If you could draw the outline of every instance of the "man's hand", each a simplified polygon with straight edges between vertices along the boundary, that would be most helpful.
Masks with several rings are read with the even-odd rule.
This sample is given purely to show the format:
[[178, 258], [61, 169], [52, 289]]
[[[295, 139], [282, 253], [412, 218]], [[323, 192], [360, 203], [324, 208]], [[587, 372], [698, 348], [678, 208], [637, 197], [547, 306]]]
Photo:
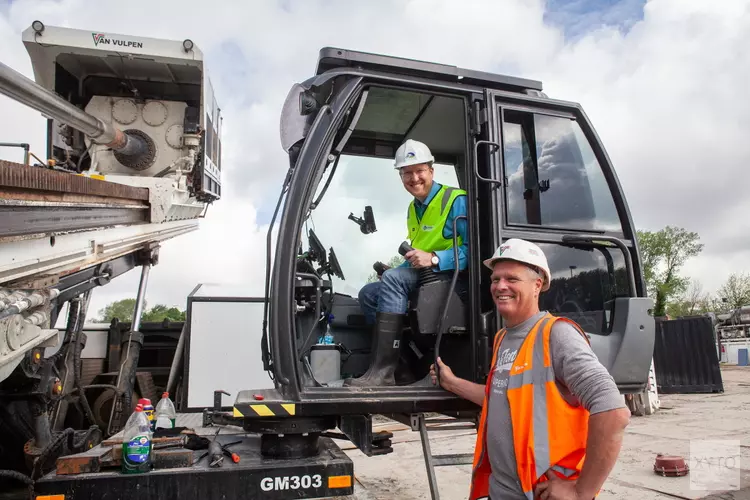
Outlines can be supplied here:
[[432, 254], [418, 249], [413, 249], [415, 250], [410, 251], [405, 254], [405, 258], [410, 262], [413, 267], [418, 268], [432, 267]]
[[[440, 376], [440, 384], [442, 388], [474, 403], [479, 406], [482, 406], [485, 396], [485, 385], [475, 383], [461, 378], [455, 375], [449, 367], [442, 362], [441, 358], [437, 359]], [[434, 363], [430, 368], [430, 375], [433, 385], [437, 385], [437, 375]]]
[[578, 493], [576, 489], [576, 480], [566, 480], [559, 478], [553, 471], [549, 471], [545, 474], [548, 480], [544, 482], [538, 483], [535, 489], [535, 498], [539, 498], [543, 500], [592, 500], [590, 499], [583, 499]]
[[[451, 391], [457, 378], [450, 368], [442, 362], [442, 361], [439, 357], [437, 361], [439, 366], [440, 378], [440, 386], [446, 390]], [[435, 366], [433, 363], [430, 368], [430, 375], [433, 385], [437, 385], [437, 371]]]

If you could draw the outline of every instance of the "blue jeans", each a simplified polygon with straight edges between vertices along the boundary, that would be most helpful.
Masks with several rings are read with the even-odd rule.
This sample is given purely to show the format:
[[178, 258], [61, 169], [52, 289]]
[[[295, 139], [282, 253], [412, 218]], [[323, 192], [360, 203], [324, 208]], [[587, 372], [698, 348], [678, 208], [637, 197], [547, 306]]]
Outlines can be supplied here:
[[361, 289], [358, 296], [360, 305], [368, 325], [374, 324], [377, 312], [400, 314], [406, 313], [409, 295], [419, 282], [419, 270], [409, 267], [397, 267], [386, 270], [379, 281], [367, 284]]

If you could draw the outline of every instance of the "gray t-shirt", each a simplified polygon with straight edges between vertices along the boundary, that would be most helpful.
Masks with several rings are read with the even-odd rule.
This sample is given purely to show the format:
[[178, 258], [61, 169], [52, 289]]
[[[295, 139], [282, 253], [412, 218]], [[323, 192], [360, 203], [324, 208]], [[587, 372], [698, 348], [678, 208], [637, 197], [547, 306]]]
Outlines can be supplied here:
[[[518, 476], [513, 444], [513, 433], [506, 391], [511, 366], [523, 341], [533, 326], [546, 312], [542, 311], [524, 322], [508, 330], [498, 350], [497, 365], [489, 395], [487, 421], [487, 448], [492, 471], [489, 487], [490, 497], [494, 500], [525, 499]], [[625, 407], [624, 399], [611, 376], [597, 358], [584, 338], [569, 323], [557, 322], [552, 327], [550, 338], [550, 353], [558, 387], [567, 401], [584, 407], [592, 414]]]

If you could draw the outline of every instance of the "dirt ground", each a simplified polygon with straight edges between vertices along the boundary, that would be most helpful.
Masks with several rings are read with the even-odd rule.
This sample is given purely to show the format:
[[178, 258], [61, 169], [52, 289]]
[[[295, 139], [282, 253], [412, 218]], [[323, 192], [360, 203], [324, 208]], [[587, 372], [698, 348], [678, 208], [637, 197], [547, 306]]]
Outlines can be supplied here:
[[[725, 366], [721, 368], [725, 393], [698, 395], [660, 395], [661, 407], [655, 415], [631, 418], [618, 461], [598, 500], [650, 499], [695, 499], [750, 500], [750, 367]], [[398, 423], [387, 421], [378, 424], [375, 430], [387, 429], [394, 433], [393, 453], [378, 457], [368, 457], [345, 443], [339, 443], [353, 460], [356, 478], [355, 495], [346, 498], [354, 500], [396, 499], [409, 500], [431, 499], [419, 434]], [[740, 459], [736, 469], [729, 469], [730, 463], [713, 475], [691, 463], [691, 442], [695, 450], [710, 445], [702, 440], [737, 440], [729, 445], [739, 444]], [[436, 473], [441, 500], [466, 499], [469, 487], [471, 465], [438, 467]], [[433, 454], [473, 452], [475, 431], [450, 431], [429, 433]], [[653, 473], [654, 461], [657, 454], [682, 456], [691, 467], [691, 472], [685, 477], [664, 477]], [[714, 477], [714, 482], [709, 484], [701, 481]]]

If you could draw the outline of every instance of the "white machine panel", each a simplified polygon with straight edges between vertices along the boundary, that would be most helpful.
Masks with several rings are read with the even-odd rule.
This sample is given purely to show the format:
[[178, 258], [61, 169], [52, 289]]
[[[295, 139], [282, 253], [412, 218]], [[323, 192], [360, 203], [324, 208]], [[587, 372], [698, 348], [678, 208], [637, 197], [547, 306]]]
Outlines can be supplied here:
[[274, 384], [263, 367], [261, 353], [262, 322], [264, 305], [262, 301], [252, 302], [252, 298], [221, 294], [220, 287], [211, 287], [214, 297], [207, 297], [200, 288], [193, 293], [189, 302], [189, 331], [187, 359], [187, 407], [191, 409], [213, 406], [213, 391], [222, 389], [231, 395], [223, 397], [223, 406], [231, 406], [240, 390], [274, 388]]

